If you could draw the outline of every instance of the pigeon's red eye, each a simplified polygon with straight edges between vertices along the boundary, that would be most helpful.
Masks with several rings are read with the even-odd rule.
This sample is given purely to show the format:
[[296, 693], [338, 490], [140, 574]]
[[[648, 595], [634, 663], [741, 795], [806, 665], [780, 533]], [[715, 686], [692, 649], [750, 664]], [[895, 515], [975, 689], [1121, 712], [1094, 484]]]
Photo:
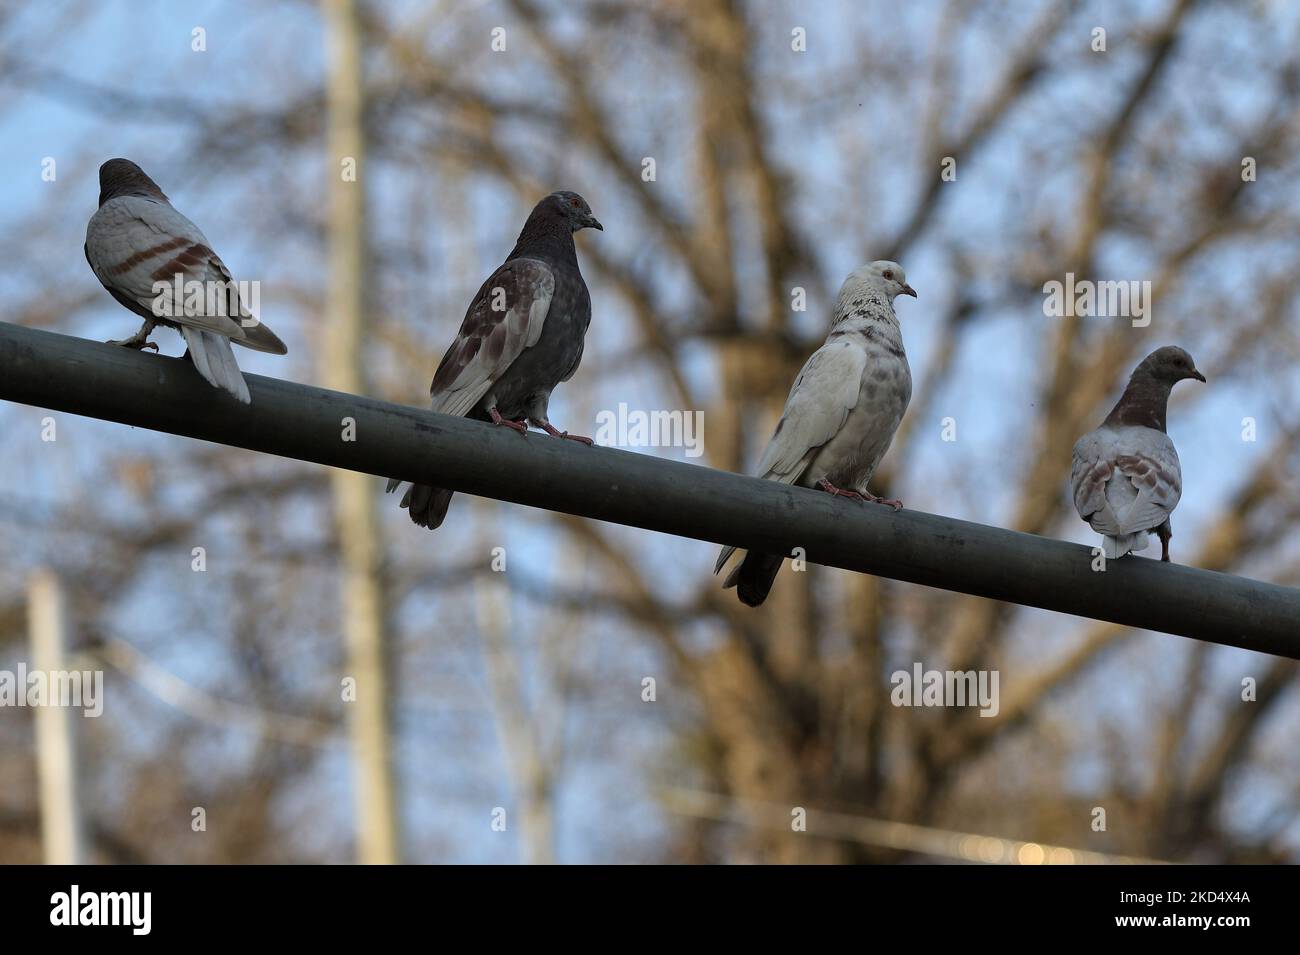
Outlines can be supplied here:
[[570, 200], [572, 206], [576, 208], [580, 206], [580, 203], [578, 199], [575, 198]]

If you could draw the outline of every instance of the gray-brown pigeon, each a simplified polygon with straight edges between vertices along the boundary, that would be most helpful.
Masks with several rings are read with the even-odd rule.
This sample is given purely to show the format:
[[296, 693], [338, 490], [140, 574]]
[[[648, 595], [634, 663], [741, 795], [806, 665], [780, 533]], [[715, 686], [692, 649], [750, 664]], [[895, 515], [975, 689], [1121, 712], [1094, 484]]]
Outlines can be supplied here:
[[[577, 371], [591, 314], [590, 296], [578, 266], [573, 234], [586, 227], [604, 231], [585, 200], [571, 191], [556, 191], [535, 205], [506, 261], [483, 283], [469, 306], [457, 336], [440, 363], [431, 386], [433, 411], [491, 422], [526, 432], [529, 422], [553, 436], [591, 443], [591, 439], [557, 430], [548, 419], [548, 404], [551, 391]], [[444, 521], [453, 491], [424, 485], [411, 485], [400, 501], [413, 522], [432, 530]], [[386, 491], [393, 492], [402, 482], [391, 478]]]
[[1071, 480], [1072, 495], [1078, 515], [1103, 537], [1103, 552], [1108, 560], [1146, 548], [1149, 533], [1159, 536], [1162, 546], [1162, 561], [1169, 561], [1170, 516], [1181, 496], [1181, 469], [1176, 449], [1166, 432], [1167, 401], [1174, 383], [1188, 378], [1206, 382], [1185, 349], [1168, 345], [1151, 352], [1135, 369], [1121, 398], [1099, 428], [1081, 437], [1074, 447]]
[[[854, 270], [843, 283], [834, 308], [832, 328], [825, 343], [809, 358], [791, 388], [782, 416], [766, 448], [757, 472], [761, 478], [811, 488], [819, 488], [835, 495], [902, 507], [901, 502], [877, 497], [866, 486], [890, 444], [911, 397], [911, 377], [893, 301], [900, 294], [917, 297], [899, 264], [889, 261], [877, 261]], [[723, 589], [737, 587], [741, 602], [758, 607], [766, 598], [785, 556], [750, 551], [725, 580]], [[724, 546], [714, 569], [718, 573], [736, 548]]]
[[[284, 343], [244, 307], [231, 274], [198, 227], [171, 206], [167, 196], [136, 163], [120, 158], [107, 161], [99, 169], [100, 189], [99, 206], [88, 223], [84, 252], [93, 272], [115, 300], [146, 320], [133, 337], [111, 343], [139, 349], [158, 346], [147, 339], [157, 324], [177, 329], [187, 344], [189, 357], [203, 379], [249, 404], [250, 395], [229, 343], [233, 342], [258, 351], [286, 354]], [[183, 294], [178, 300], [174, 293], [179, 284]]]

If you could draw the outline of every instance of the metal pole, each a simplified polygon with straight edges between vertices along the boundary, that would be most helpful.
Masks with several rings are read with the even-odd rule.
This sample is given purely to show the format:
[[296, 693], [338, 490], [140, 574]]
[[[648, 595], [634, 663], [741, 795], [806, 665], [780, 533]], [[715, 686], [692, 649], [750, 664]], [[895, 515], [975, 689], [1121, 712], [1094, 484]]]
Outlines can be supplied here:
[[[212, 390], [185, 362], [0, 322], [0, 398], [377, 475], [420, 481], [497, 499], [708, 541], [783, 552], [802, 546], [811, 562], [1102, 620], [1300, 659], [1300, 590], [1138, 557], [1109, 562], [1106, 572], [1093, 572], [1090, 547], [919, 512], [856, 503], [812, 491], [644, 455], [557, 440], [285, 381], [247, 375], [253, 404], [243, 407]], [[357, 442], [338, 441], [339, 420], [346, 415], [356, 419]]]
[[[79, 802], [75, 727], [76, 711], [65, 701], [47, 699], [34, 712], [36, 752], [38, 768], [40, 812], [44, 858], [48, 865], [84, 864], [84, 836]], [[57, 684], [55, 676], [66, 671], [66, 620], [61, 584], [53, 571], [42, 569], [34, 573], [29, 582], [28, 598], [31, 662], [33, 671], [43, 674], [51, 693]]]

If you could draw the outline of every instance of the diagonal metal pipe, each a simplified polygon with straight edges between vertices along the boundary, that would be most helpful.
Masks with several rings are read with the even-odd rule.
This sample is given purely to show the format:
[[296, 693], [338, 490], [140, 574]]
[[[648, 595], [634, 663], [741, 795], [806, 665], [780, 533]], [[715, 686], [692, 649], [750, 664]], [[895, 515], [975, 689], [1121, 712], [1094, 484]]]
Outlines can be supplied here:
[[[1109, 562], [1105, 572], [1093, 572], [1090, 547], [910, 510], [900, 512], [699, 466], [529, 434], [311, 386], [246, 374], [253, 404], [245, 407], [207, 386], [186, 362], [0, 322], [0, 399], [67, 412], [381, 476], [402, 478], [535, 507], [701, 540], [783, 552], [802, 546], [808, 561], [993, 599], [1300, 659], [1300, 589], [1138, 557]], [[348, 419], [355, 421], [355, 441], [344, 441]]]

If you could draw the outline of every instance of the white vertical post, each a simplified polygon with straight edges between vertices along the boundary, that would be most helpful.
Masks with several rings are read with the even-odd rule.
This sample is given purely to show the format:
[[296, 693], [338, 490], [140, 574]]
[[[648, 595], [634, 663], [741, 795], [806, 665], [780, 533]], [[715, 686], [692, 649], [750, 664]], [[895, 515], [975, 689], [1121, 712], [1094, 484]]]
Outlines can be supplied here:
[[[341, 570], [342, 627], [347, 645], [349, 674], [356, 679], [356, 698], [351, 704], [350, 728], [355, 779], [359, 861], [368, 864], [392, 864], [401, 862], [401, 834], [391, 750], [392, 730], [381, 529], [377, 512], [377, 482], [368, 475], [348, 470], [334, 470], [331, 477]], [[330, 388], [345, 392], [367, 393], [363, 356], [366, 342], [368, 245], [366, 236], [364, 95], [362, 30], [354, 0], [323, 0], [327, 45], [327, 143], [329, 188], [329, 281], [324, 348], [324, 377]], [[363, 442], [373, 439], [367, 432], [354, 438]], [[337, 424], [341, 442], [345, 423], [341, 418]]]
[[[78, 796], [78, 782], [74, 710], [48, 697], [35, 711], [35, 735], [44, 861], [48, 864], [82, 864], [85, 860], [83, 827]], [[66, 669], [66, 619], [62, 588], [57, 576], [52, 570], [40, 569], [29, 580], [28, 600], [30, 653], [32, 669], [43, 673], [47, 680]]]

